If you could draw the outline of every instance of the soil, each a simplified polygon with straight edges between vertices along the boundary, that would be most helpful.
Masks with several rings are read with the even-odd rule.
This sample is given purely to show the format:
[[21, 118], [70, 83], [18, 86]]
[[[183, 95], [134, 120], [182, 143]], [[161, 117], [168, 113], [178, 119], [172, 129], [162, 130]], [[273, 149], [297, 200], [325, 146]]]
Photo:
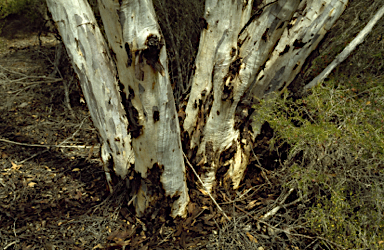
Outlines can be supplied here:
[[[255, 149], [256, 156], [248, 170], [246, 180], [239, 191], [228, 191], [222, 187], [214, 195], [228, 217], [236, 219], [224, 224], [226, 218], [207, 197], [202, 194], [197, 186], [190, 185], [191, 202], [188, 219], [174, 221], [165, 214], [154, 215], [150, 218], [136, 218], [127, 205], [129, 201], [123, 183], [118, 184], [114, 193], [109, 193], [99, 155], [100, 145], [79, 85], [64, 50], [60, 53], [60, 43], [53, 33], [41, 33], [38, 27], [32, 27], [24, 17], [15, 15], [1, 21], [4, 30], [0, 36], [0, 214], [0, 246], [4, 249], [207, 249], [217, 249], [224, 246], [228, 249], [256, 249], [261, 245], [277, 249], [293, 249], [292, 239], [284, 239], [266, 230], [257, 218], [269, 211], [277, 197], [285, 197], [292, 201], [296, 198], [282, 188], [277, 173], [272, 172], [279, 164], [274, 160], [282, 156], [275, 152], [270, 152], [268, 141], [273, 134], [266, 124]], [[351, 11], [347, 10], [335, 28], [346, 29], [342, 24], [354, 19], [354, 9], [360, 1], [351, 1]], [[320, 47], [318, 53], [337, 54], [326, 49], [340, 42], [326, 43], [339, 36], [336, 29]], [[287, 209], [281, 213], [286, 223], [294, 220], [295, 213], [301, 213], [297, 206], [294, 213]], [[382, 61], [377, 65], [372, 61], [364, 70], [383, 69]], [[364, 19], [356, 29], [360, 29], [369, 19], [371, 15], [363, 15]], [[188, 173], [189, 183], [196, 182], [192, 173]], [[383, 46], [382, 39], [375, 36], [377, 46]], [[302, 239], [301, 243], [296, 242], [296, 246], [305, 245], [306, 241]], [[346, 67], [343, 72], [357, 72]], [[298, 83], [290, 87], [294, 89], [301, 87]], [[304, 81], [304, 76], [298, 80]]]

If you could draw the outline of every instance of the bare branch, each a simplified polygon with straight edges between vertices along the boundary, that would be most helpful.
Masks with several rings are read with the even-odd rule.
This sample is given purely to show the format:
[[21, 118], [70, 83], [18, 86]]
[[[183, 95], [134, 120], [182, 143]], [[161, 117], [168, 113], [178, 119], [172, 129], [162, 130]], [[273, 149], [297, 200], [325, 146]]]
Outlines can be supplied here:
[[350, 44], [339, 54], [331, 64], [327, 67], [316, 77], [309, 83], [305, 86], [304, 85], [304, 90], [307, 90], [313, 87], [317, 84], [323, 82], [323, 81], [332, 71], [335, 67], [345, 60], [354, 49], [360, 44], [364, 41], [365, 37], [369, 34], [373, 27], [383, 15], [384, 13], [384, 6], [382, 6], [377, 12], [374, 17], [370, 20], [366, 26]]

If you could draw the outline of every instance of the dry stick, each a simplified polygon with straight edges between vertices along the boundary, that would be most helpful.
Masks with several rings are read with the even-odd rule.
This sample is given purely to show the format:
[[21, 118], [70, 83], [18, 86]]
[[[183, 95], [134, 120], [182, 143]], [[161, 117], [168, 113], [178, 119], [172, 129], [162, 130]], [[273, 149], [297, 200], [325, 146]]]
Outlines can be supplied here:
[[53, 147], [62, 148], [82, 148], [86, 149], [91, 148], [96, 146], [75, 145], [60, 145], [65, 142], [63, 142], [58, 145], [49, 145], [35, 144], [31, 144], [23, 143], [12, 141], [6, 139], [0, 138], [0, 141], [3, 142], [9, 143], [22, 146], [33, 147], [40, 147], [49, 148]]
[[11, 73], [21, 75], [25, 77], [23, 78], [40, 78], [51, 79], [53, 80], [58, 78], [43, 76], [30, 76], [23, 73], [11, 70], [0, 65], [0, 69], [5, 70]]
[[311, 82], [304, 86], [304, 90], [307, 90], [322, 82], [331, 72], [334, 68], [346, 59], [349, 55], [358, 45], [364, 41], [364, 39], [372, 29], [379, 19], [383, 16], [384, 12], [384, 6], [382, 6], [375, 15], [368, 23], [364, 28], [352, 42], [336, 57], [334, 61], [321, 72], [318, 76], [314, 78]]
[[[275, 215], [280, 209], [281, 208], [285, 206], [283, 204], [288, 197], [294, 190], [292, 187], [279, 203], [279, 205], [274, 208], [267, 213], [263, 216], [263, 219], [268, 219], [270, 217]], [[297, 198], [300, 199], [302, 198]]]
[[39, 155], [48, 151], [50, 147], [67, 147], [67, 148], [71, 147], [82, 148], [80, 147], [86, 148], [91, 147], [93, 146], [63, 146], [62, 144], [66, 143], [68, 140], [72, 139], [75, 135], [75, 134], [79, 132], [82, 126], [85, 121], [89, 116], [88, 116], [84, 118], [79, 126], [79, 127], [71, 136], [67, 138], [58, 145], [46, 145], [34, 144], [30, 144], [15, 142], [9, 140], [3, 139], [0, 138], [0, 141], [11, 143], [18, 145], [26, 146], [39, 147], [43, 147], [47, 148], [47, 149], [35, 154], [28, 158], [20, 162], [16, 162], [16, 164], [21, 164]]
[[203, 182], [197, 173], [192, 165], [189, 161], [184, 152], [183, 151], [184, 159], [185, 157], [187, 163], [194, 173], [195, 175], [198, 179], [205, 190], [205, 191], [209, 196], [214, 203], [216, 205], [220, 212], [222, 212], [225, 218], [229, 221], [230, 221], [229, 217], [226, 214], [215, 200], [211, 194], [208, 190]]
[[[46, 56], [46, 57], [49, 61], [54, 67], [54, 71], [50, 74], [56, 74], [56, 72], [58, 73], [63, 80], [63, 83], [65, 95], [64, 102], [66, 106], [70, 112], [72, 116], [72, 117], [76, 118], [76, 117], [72, 109], [70, 104], [69, 91], [69, 85], [70, 83], [66, 80], [63, 77], [58, 67], [61, 55], [62, 55], [63, 45], [62, 43], [59, 43], [56, 48], [55, 53], [55, 58], [54, 62], [43, 52], [40, 49], [39, 52], [41, 53]], [[74, 78], [74, 76], [72, 76], [71, 83]]]
[[282, 229], [275, 227], [268, 223], [262, 220], [255, 218], [253, 215], [246, 211], [241, 208], [235, 204], [234, 205], [237, 209], [241, 211], [251, 218], [271, 228], [276, 231], [284, 232], [285, 234], [289, 234], [290, 236], [294, 236], [306, 238], [311, 239], [318, 239], [326, 241], [329, 243], [330, 243], [343, 249], [345, 249], [344, 247], [334, 242], [322, 237], [317, 236], [315, 237], [305, 235], [296, 233], [292, 233], [287, 230]]

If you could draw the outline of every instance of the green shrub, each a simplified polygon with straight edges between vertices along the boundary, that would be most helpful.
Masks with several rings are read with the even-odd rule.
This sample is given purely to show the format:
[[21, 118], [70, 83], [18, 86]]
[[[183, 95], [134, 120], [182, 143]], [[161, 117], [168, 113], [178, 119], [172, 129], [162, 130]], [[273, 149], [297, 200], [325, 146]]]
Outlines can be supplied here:
[[374, 80], [354, 88], [354, 81], [350, 87], [336, 86], [334, 81], [327, 82], [327, 87], [319, 86], [313, 89], [311, 94], [304, 98], [296, 100], [288, 99], [288, 93], [283, 93], [283, 98], [273, 98], [262, 102], [260, 116], [269, 123], [276, 133], [271, 143], [271, 147], [279, 147], [283, 142], [291, 145], [287, 160], [283, 164], [290, 173], [285, 181], [287, 186], [295, 188], [302, 197], [308, 208], [304, 217], [311, 232], [319, 238], [318, 246], [327, 249], [375, 249], [384, 248], [384, 116], [384, 85], [382, 81]]
[[36, 10], [41, 8], [41, 6], [45, 6], [45, 1], [41, 0], [3, 0], [1, 1], [0, 2], [0, 19], [3, 19], [12, 14], [25, 14], [30, 17], [32, 21], [39, 17], [41, 14], [37, 11]]

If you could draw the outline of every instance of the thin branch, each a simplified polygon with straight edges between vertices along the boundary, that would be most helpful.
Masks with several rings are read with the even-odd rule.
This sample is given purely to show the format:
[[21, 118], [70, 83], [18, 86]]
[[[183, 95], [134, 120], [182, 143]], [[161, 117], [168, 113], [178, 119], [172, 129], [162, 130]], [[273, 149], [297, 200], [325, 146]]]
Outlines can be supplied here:
[[314, 78], [311, 82], [304, 86], [304, 90], [307, 90], [315, 86], [319, 83], [323, 82], [324, 79], [331, 73], [334, 68], [346, 59], [349, 55], [357, 46], [363, 42], [365, 37], [369, 34], [373, 27], [384, 14], [384, 6], [382, 6], [375, 15], [368, 23], [363, 30], [361, 30], [357, 37], [335, 58], [333, 62], [322, 71], [318, 76]]
[[216, 201], [208, 190], [203, 182], [197, 173], [192, 165], [189, 161], [184, 152], [183, 151], [184, 158], [185, 158], [187, 163], [194, 173], [195, 175], [198, 179], [205, 190], [205, 191], [209, 196], [214, 203], [216, 205], [220, 212], [222, 212], [222, 213], [227, 220], [230, 221], [229, 217], [226, 214], [222, 209], [218, 203]]
[[78, 129], [69, 137], [67, 138], [58, 145], [49, 145], [33, 144], [21, 143], [8, 140], [0, 138], [0, 141], [14, 144], [23, 146], [36, 147], [43, 147], [47, 148], [47, 149], [35, 154], [28, 158], [20, 162], [16, 162], [17, 164], [21, 164], [39, 155], [48, 151], [50, 147], [54, 147], [59, 148], [59, 147], [64, 148], [91, 148], [94, 146], [83, 146], [61, 145], [68, 142], [68, 140], [72, 139], [80, 130], [82, 126], [85, 121], [89, 116], [88, 116], [84, 118], [80, 124]]
[[0, 141], [3, 142], [9, 143], [22, 146], [31, 147], [38, 147], [49, 148], [53, 147], [62, 148], [83, 148], [85, 149], [94, 147], [94, 146], [76, 145], [61, 145], [62, 143], [58, 145], [48, 145], [34, 144], [22, 143], [9, 140], [1, 138], [0, 137]]

